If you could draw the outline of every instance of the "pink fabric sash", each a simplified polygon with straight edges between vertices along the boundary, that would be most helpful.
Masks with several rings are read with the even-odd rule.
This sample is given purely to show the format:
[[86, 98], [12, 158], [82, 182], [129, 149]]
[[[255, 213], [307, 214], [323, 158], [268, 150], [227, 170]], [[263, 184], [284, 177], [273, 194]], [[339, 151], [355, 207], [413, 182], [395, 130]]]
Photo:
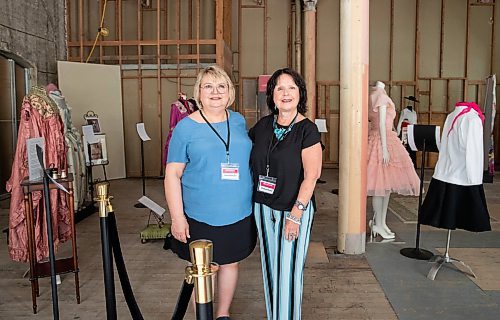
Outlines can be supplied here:
[[473, 109], [478, 113], [478, 115], [482, 121], [482, 122], [484, 126], [484, 116], [478, 105], [474, 102], [457, 102], [455, 106], [456, 107], [466, 106], [468, 108], [463, 109], [453, 120], [452, 124], [448, 132], [448, 136], [449, 135], [453, 128], [455, 123], [459, 117], [469, 112]]

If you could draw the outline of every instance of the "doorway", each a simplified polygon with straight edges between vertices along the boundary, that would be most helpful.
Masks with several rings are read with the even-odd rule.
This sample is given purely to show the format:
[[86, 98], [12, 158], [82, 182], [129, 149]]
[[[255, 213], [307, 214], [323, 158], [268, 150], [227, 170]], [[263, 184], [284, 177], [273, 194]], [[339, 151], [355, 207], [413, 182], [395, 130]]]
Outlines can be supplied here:
[[16, 148], [19, 122], [19, 117], [22, 101], [30, 86], [30, 68], [15, 61], [17, 60], [11, 54], [0, 52], [0, 148], [3, 156], [0, 162], [0, 199], [7, 197], [6, 186], [6, 181], [10, 178], [11, 170]]

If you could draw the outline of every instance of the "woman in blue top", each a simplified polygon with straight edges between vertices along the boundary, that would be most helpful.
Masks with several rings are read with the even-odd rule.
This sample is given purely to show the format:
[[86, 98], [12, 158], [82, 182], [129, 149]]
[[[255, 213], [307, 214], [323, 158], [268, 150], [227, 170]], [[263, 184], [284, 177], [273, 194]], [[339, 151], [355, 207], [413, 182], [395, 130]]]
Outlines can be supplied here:
[[164, 183], [167, 202], [172, 221], [171, 232], [175, 239], [171, 244], [171, 249], [183, 259], [190, 261], [188, 243], [198, 239], [207, 239], [213, 241], [214, 259], [220, 266], [217, 277], [217, 292], [218, 302], [216, 314], [218, 320], [229, 319], [229, 309], [236, 287], [238, 275], [238, 262], [247, 257], [256, 246], [256, 232], [254, 219], [252, 213], [252, 181], [249, 160], [252, 144], [247, 134], [246, 123], [242, 115], [227, 109], [235, 100], [235, 88], [225, 71], [216, 66], [210, 66], [201, 71], [198, 76], [194, 88], [194, 97], [201, 108], [176, 124], [169, 147]]

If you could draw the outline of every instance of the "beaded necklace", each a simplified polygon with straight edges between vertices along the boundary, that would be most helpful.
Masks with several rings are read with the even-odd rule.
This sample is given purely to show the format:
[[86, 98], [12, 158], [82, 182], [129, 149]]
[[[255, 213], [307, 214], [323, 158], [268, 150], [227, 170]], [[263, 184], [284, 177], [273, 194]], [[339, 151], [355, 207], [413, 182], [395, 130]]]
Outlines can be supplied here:
[[277, 116], [274, 116], [273, 124], [274, 134], [275, 135], [277, 140], [281, 142], [292, 129], [295, 123], [295, 121], [298, 115], [298, 111], [292, 121], [288, 127], [280, 128], [278, 127], [277, 122]]

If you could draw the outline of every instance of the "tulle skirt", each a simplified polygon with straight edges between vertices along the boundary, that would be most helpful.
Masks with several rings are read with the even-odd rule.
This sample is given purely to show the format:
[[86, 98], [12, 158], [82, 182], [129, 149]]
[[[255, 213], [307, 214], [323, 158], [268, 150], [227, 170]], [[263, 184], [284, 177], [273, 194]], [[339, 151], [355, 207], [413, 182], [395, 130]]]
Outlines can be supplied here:
[[397, 136], [395, 132], [391, 131], [387, 132], [387, 144], [390, 160], [387, 166], [383, 164], [381, 139], [378, 130], [370, 130], [368, 140], [368, 145], [367, 186], [367, 196], [386, 196], [392, 193], [397, 193], [401, 195], [406, 195], [419, 196], [420, 180], [416, 173], [412, 162], [410, 156]]

